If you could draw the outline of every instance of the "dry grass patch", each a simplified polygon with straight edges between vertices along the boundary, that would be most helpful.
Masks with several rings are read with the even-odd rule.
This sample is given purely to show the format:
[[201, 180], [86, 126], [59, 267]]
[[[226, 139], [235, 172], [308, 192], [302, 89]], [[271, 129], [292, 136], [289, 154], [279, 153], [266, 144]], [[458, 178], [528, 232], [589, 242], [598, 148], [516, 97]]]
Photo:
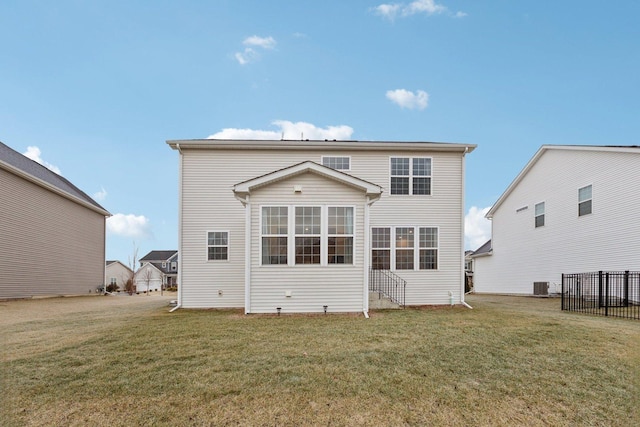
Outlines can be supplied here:
[[[236, 311], [168, 311], [167, 299], [137, 296], [124, 305], [113, 305], [121, 297], [103, 298], [103, 306], [32, 320], [1, 322], [3, 349], [2, 382], [5, 395], [2, 418], [9, 425], [440, 425], [596, 425], [627, 426], [640, 424], [640, 322], [595, 318], [559, 311], [559, 300], [476, 296], [469, 299], [475, 308], [419, 309], [374, 312], [370, 319], [349, 315], [293, 316], [245, 316]], [[0, 305], [0, 316], [4, 320], [7, 306]]]

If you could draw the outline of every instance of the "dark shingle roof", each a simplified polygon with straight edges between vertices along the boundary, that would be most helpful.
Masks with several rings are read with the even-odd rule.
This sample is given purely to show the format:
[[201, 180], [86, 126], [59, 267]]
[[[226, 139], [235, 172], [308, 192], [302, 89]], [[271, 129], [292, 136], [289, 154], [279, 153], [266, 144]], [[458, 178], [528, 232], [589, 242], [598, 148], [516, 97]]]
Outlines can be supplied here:
[[0, 162], [3, 162], [20, 171], [48, 184], [69, 195], [79, 199], [108, 214], [106, 210], [85, 193], [63, 177], [57, 174], [40, 164], [30, 159], [0, 142]]
[[488, 254], [492, 249], [491, 240], [489, 240], [486, 242], [475, 251], [473, 253], [471, 256], [473, 257], [485, 254]]
[[150, 252], [139, 260], [140, 262], [145, 261], [165, 261], [175, 255], [179, 251], [175, 250], [158, 250]]

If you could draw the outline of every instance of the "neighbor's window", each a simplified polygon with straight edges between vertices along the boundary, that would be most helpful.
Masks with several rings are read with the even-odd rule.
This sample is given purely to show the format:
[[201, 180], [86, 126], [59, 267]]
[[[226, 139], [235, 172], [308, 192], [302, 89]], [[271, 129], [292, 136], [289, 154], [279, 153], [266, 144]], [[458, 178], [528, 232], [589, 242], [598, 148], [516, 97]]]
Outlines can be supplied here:
[[350, 170], [350, 157], [348, 156], [336, 157], [338, 156], [322, 156], [322, 162], [323, 166], [324, 166], [338, 170], [346, 171]]
[[578, 206], [578, 215], [581, 216], [593, 213], [592, 212], [592, 184], [587, 186], [583, 187], [578, 190], [579, 201]]
[[390, 173], [391, 179], [390, 186], [392, 195], [431, 195], [431, 158], [391, 158], [390, 160]]
[[321, 207], [315, 206], [307, 207], [295, 207], [295, 264], [320, 264], [321, 232]]
[[419, 230], [419, 266], [420, 270], [436, 270], [438, 267], [438, 228], [434, 227], [421, 227]]
[[328, 264], [353, 264], [353, 247], [354, 225], [354, 211], [353, 207], [328, 207], [328, 235], [327, 239], [328, 259]]
[[177, 271], [177, 262], [171, 262], [171, 270], [175, 271], [176, 269]]
[[228, 260], [228, 232], [218, 232], [214, 231], [207, 233], [208, 237], [207, 242], [208, 260]]
[[112, 285], [116, 285], [117, 283], [117, 279], [115, 277], [111, 277], [113, 278], [110, 278], [110, 284]]
[[261, 239], [262, 251], [262, 265], [279, 265], [288, 263], [288, 207], [262, 207], [262, 222], [261, 227], [262, 235]]
[[391, 228], [387, 227], [372, 228], [371, 235], [372, 258], [371, 263], [373, 269], [378, 270], [383, 269], [388, 271], [391, 267]]
[[540, 227], [545, 225], [545, 204], [546, 203], [542, 202], [535, 205], [535, 228]]
[[396, 270], [414, 270], [414, 227], [395, 227], [395, 266]]

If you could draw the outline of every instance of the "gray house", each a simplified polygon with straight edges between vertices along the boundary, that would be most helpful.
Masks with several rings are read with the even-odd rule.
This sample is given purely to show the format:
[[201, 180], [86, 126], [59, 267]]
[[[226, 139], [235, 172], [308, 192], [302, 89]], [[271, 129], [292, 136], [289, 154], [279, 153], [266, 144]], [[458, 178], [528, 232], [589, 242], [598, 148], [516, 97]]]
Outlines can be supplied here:
[[95, 293], [97, 288], [104, 285], [105, 275], [105, 231], [106, 219], [110, 213], [66, 179], [36, 162], [31, 160], [0, 142], [0, 276], [0, 299], [27, 298], [38, 296], [73, 295]]

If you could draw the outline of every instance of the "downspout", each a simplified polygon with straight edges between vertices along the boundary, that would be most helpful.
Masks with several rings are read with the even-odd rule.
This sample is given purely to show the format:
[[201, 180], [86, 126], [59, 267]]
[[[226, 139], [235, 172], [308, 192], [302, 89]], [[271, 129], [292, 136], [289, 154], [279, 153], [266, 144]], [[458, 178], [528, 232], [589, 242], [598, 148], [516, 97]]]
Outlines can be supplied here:
[[[465, 147], [461, 160], [462, 189], [461, 194], [461, 219], [462, 223], [461, 244], [462, 251], [461, 256], [461, 271], [461, 287], [460, 291], [461, 296], [460, 301], [462, 305], [470, 309], [473, 309], [469, 304], [465, 302], [464, 298], [465, 294], [465, 277], [466, 273], [464, 268], [465, 262], [464, 257], [465, 259], [464, 251], [465, 243], [465, 228], [464, 224], [465, 212], [465, 163], [465, 158], [468, 151], [468, 147]], [[453, 304], [453, 296], [451, 296], [451, 301]]]
[[364, 241], [363, 245], [365, 249], [364, 262], [364, 302], [363, 313], [366, 319], [370, 318], [368, 314], [369, 306], [369, 279], [370, 257], [370, 240], [369, 242], [370, 212], [369, 212], [371, 205], [381, 198], [380, 194], [378, 197], [372, 199], [370, 196], [367, 196], [367, 201], [365, 205], [364, 232]]
[[182, 266], [182, 256], [183, 252], [182, 243], [182, 211], [183, 207], [182, 198], [182, 184], [183, 154], [179, 144], [176, 144], [179, 154], [179, 204], [178, 227], [178, 238], [179, 242], [178, 249], [178, 297], [177, 305], [169, 311], [171, 313], [181, 308], [182, 304]]
[[252, 208], [250, 202], [250, 197], [248, 193], [243, 203], [245, 210], [245, 310], [245, 314], [249, 314], [251, 310], [250, 309], [251, 300], [250, 296], [251, 284], [251, 269], [252, 265], [251, 254], [251, 222]]

